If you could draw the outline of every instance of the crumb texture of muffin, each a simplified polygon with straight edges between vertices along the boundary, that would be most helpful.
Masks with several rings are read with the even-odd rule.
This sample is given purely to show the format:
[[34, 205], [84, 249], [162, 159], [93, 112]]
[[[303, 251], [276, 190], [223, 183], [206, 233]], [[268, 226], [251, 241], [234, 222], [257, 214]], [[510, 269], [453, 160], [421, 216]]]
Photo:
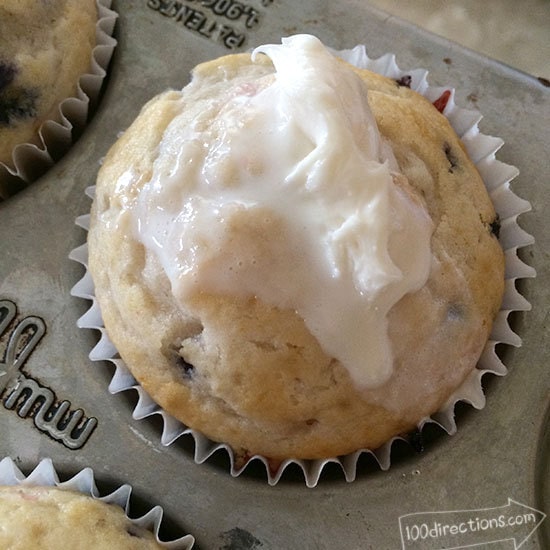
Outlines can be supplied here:
[[[269, 46], [250, 54], [229, 55], [197, 66], [191, 83], [181, 91], [168, 91], [150, 101], [108, 154], [98, 176], [89, 235], [89, 264], [107, 333], [136, 379], [161, 407], [188, 426], [247, 455], [259, 454], [273, 459], [334, 457], [365, 448], [375, 449], [394, 436], [410, 431], [441, 407], [477, 364], [500, 306], [504, 287], [504, 256], [495, 234], [496, 214], [482, 180], [448, 121], [427, 99], [392, 80], [334, 59], [313, 36], [288, 39], [286, 47], [300, 46], [314, 66], [294, 61], [293, 72], [284, 71], [284, 51]], [[257, 188], [267, 182], [269, 199], [260, 201]]]
[[113, 549], [128, 550], [150, 550], [163, 548], [156, 540], [155, 535], [149, 531], [133, 524], [120, 507], [106, 503], [87, 495], [54, 487], [22, 486], [0, 486], [0, 548], [15, 550], [39, 549], [44, 550], [58, 550], [62, 548], [85, 550], [109, 550]]
[[98, 14], [96, 0], [40, 2], [29, 0], [5, 0], [0, 5], [0, 162], [11, 168], [13, 150], [18, 144], [29, 143], [41, 146], [38, 131], [44, 121], [59, 119], [58, 107], [61, 101], [76, 95], [79, 77], [89, 69], [91, 62], [92, 50], [96, 42], [96, 25]]

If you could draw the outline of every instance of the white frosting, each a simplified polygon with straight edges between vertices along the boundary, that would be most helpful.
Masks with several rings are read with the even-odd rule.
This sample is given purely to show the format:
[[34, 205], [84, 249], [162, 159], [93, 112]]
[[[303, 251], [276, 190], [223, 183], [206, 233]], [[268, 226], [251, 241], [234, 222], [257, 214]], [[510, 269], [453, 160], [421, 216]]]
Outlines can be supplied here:
[[269, 305], [296, 310], [327, 354], [342, 362], [359, 388], [380, 385], [392, 375], [393, 361], [387, 330], [387, 313], [405, 294], [423, 287], [429, 273], [432, 223], [424, 208], [393, 182], [391, 170], [396, 165], [387, 145], [382, 143], [368, 103], [365, 86], [355, 74], [336, 60], [314, 36], [299, 35], [281, 40], [283, 44], [258, 47], [252, 55], [268, 54], [275, 68], [275, 77], [259, 77], [249, 81], [237, 80], [232, 88], [200, 102], [200, 116], [190, 119], [183, 100], [180, 114], [171, 121], [163, 136], [151, 178], [130, 210], [137, 238], [156, 255], [170, 281], [173, 294], [183, 307], [191, 290], [258, 298]]

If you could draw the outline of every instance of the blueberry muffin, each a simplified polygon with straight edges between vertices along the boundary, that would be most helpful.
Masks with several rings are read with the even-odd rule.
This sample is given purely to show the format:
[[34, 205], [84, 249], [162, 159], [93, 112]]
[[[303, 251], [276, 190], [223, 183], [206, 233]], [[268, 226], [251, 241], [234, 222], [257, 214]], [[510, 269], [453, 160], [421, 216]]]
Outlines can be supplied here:
[[89, 236], [89, 265], [107, 333], [136, 379], [163, 409], [213, 440], [229, 444], [238, 455], [312, 459], [343, 455], [362, 448], [375, 449], [394, 436], [408, 432], [441, 407], [476, 366], [501, 303], [504, 285], [504, 257], [495, 232], [499, 222], [482, 180], [446, 118], [428, 100], [397, 82], [338, 60], [314, 37], [299, 35], [245, 54], [230, 55], [199, 65], [183, 91], [168, 91], [151, 100], [110, 151], [98, 175]]
[[96, 42], [96, 26], [98, 11], [96, 0], [81, 0], [77, 1], [61, 0], [38, 2], [30, 0], [4, 0], [0, 5], [0, 162], [13, 169], [12, 153], [15, 147], [23, 143], [40, 144], [39, 129], [45, 120], [59, 120], [58, 108], [61, 101], [76, 95], [79, 77], [90, 69], [92, 50]]
[[33, 548], [44, 550], [58, 550], [59, 548], [105, 550], [117, 549], [124, 550], [150, 550], [162, 548], [152, 533], [133, 524], [120, 507], [102, 502], [84, 494], [52, 487], [14, 486], [0, 486], [0, 547], [12, 550], [27, 550]]

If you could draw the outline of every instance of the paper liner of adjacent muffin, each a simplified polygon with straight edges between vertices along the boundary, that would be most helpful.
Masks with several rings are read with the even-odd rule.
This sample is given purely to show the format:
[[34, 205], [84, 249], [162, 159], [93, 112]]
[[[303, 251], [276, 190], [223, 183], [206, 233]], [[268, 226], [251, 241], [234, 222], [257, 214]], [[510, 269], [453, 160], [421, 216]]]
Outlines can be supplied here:
[[69, 491], [77, 492], [108, 504], [120, 507], [124, 512], [126, 516], [134, 526], [147, 530], [154, 534], [157, 542], [163, 548], [174, 550], [190, 550], [194, 544], [194, 537], [188, 534], [171, 541], [160, 541], [159, 532], [162, 524], [163, 510], [158, 504], [141, 517], [133, 518], [129, 516], [131, 500], [132, 487], [126, 483], [107, 495], [101, 495], [96, 485], [94, 473], [91, 468], [86, 468], [67, 480], [61, 481], [51, 459], [47, 458], [41, 460], [35, 468], [26, 477], [10, 457], [5, 457], [0, 462], [0, 486], [29, 486], [54, 487]]
[[111, 9], [111, 0], [96, 0], [98, 11], [98, 19], [96, 25], [96, 44], [93, 48], [88, 72], [80, 76], [75, 96], [61, 100], [58, 106], [55, 119], [44, 121], [38, 131], [38, 144], [30, 143], [23, 143], [16, 145], [12, 153], [12, 167], [0, 162], [0, 181], [5, 180], [0, 186], [0, 201], [13, 195], [44, 174], [70, 147], [73, 141], [73, 136], [84, 128], [90, 111], [97, 103], [101, 89], [112, 54], [117, 42], [112, 36], [118, 14]]
[[[510, 188], [510, 181], [519, 174], [518, 169], [497, 160], [494, 155], [504, 143], [502, 139], [482, 134], [477, 126], [483, 116], [476, 111], [461, 109], [454, 103], [454, 89], [447, 87], [430, 87], [427, 81], [428, 71], [421, 69], [406, 71], [397, 67], [394, 54], [388, 54], [376, 59], [369, 59], [364, 46], [358, 46], [353, 49], [335, 52], [341, 57], [353, 64], [395, 79], [410, 79], [410, 87], [433, 102], [439, 99], [440, 106], [446, 102], [443, 112], [461, 139], [482, 177], [499, 217], [501, 225], [499, 239], [505, 254], [505, 291], [501, 308], [495, 320], [491, 335], [475, 368], [438, 411], [417, 423], [420, 431], [426, 423], [436, 423], [450, 435], [457, 431], [454, 415], [456, 402], [467, 402], [477, 409], [484, 408], [485, 400], [481, 379], [487, 372], [501, 377], [508, 371], [496, 351], [497, 344], [505, 344], [517, 347], [521, 346], [521, 338], [509, 327], [510, 312], [531, 310], [531, 306], [516, 288], [516, 280], [535, 277], [535, 270], [518, 258], [518, 249], [534, 243], [534, 239], [517, 224], [517, 217], [531, 209], [530, 203], [518, 197]], [[298, 460], [290, 458], [279, 464], [273, 464], [268, 458], [260, 456], [238, 457], [229, 445], [212, 441], [199, 432], [187, 427], [159, 407], [148, 395], [134, 378], [110, 341], [104, 328], [99, 307], [95, 298], [93, 281], [87, 269], [87, 243], [71, 252], [70, 258], [82, 264], [86, 269], [85, 275], [72, 289], [72, 295], [93, 301], [91, 307], [79, 320], [79, 327], [100, 330], [101, 338], [89, 355], [92, 361], [110, 361], [116, 368], [108, 390], [113, 394], [131, 389], [138, 391], [139, 398], [133, 413], [133, 419], [142, 419], [158, 413], [163, 419], [162, 444], [169, 445], [184, 434], [191, 434], [195, 441], [194, 461], [203, 463], [222, 448], [229, 454], [231, 475], [239, 476], [254, 459], [265, 464], [268, 483], [273, 486], [278, 482], [288, 466], [294, 464], [301, 468], [307, 487], [316, 486], [326, 465], [332, 463], [339, 465], [346, 480], [350, 482], [356, 479], [359, 459], [365, 452], [372, 455], [384, 471], [390, 467], [392, 447], [396, 440], [408, 440], [404, 437], [395, 437], [377, 449], [360, 449], [348, 455], [314, 460]], [[77, 218], [76, 224], [88, 231], [90, 215]], [[93, 198], [94, 187], [87, 189], [87, 194]]]

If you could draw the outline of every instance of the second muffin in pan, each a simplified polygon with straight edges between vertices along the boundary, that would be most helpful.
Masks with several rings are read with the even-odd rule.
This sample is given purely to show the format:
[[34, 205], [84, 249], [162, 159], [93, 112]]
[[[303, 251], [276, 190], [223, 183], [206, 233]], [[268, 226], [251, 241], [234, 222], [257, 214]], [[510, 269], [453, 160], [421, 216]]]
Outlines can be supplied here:
[[116, 42], [111, 36], [116, 16], [109, 8], [111, 0], [95, 0], [40, 2], [6, 0], [0, 4], [0, 199], [9, 197], [43, 174], [65, 152], [76, 135], [72, 132], [82, 130], [87, 118], [89, 105], [97, 99], [110, 57]]

